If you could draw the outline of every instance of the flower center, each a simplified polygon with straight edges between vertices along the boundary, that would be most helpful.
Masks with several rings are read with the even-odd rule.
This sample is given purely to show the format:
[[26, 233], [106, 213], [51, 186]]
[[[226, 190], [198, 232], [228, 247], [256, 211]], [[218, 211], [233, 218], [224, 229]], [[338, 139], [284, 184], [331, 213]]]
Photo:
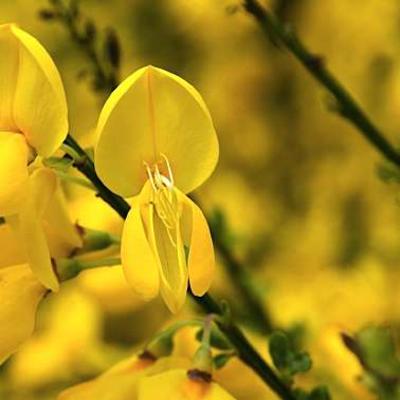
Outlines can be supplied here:
[[159, 163], [155, 163], [151, 168], [146, 162], [145, 165], [148, 177], [153, 189], [153, 197], [152, 201], [158, 216], [161, 220], [166, 228], [171, 241], [175, 246], [176, 242], [173, 239], [174, 235], [171, 233], [176, 229], [179, 222], [180, 215], [178, 205], [178, 200], [174, 185], [174, 181], [170, 164], [166, 156], [161, 154], [163, 164], [165, 164], [165, 169], [168, 173], [167, 177], [160, 172]]

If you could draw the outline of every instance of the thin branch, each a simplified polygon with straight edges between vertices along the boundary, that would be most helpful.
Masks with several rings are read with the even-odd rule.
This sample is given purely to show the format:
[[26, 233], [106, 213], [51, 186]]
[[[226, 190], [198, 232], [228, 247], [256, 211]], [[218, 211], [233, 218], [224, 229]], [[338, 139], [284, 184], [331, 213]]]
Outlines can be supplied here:
[[93, 162], [84, 150], [80, 146], [72, 137], [73, 136], [68, 135], [64, 143], [74, 149], [80, 157], [79, 159], [74, 161], [74, 166], [91, 181], [97, 190], [98, 196], [111, 206], [121, 217], [125, 219], [130, 209], [129, 204], [121, 197], [110, 191], [102, 182], [98, 177], [95, 171]]
[[260, 300], [258, 295], [248, 287], [248, 270], [242, 265], [219, 235], [212, 231], [213, 241], [220, 255], [224, 261], [224, 264], [229, 275], [235, 287], [239, 292], [244, 303], [245, 308], [254, 316], [253, 321], [261, 333], [268, 334], [272, 332], [273, 328], [273, 324], [269, 316]]
[[[221, 321], [217, 322], [219, 327], [234, 346], [241, 360], [253, 370], [282, 400], [295, 400], [295, 397], [290, 388], [284, 383], [250, 343], [240, 329], [230, 321], [226, 323], [222, 317]], [[92, 182], [98, 191], [99, 196], [113, 208], [121, 217], [126, 218], [130, 208], [129, 204], [122, 198], [111, 192], [100, 180], [96, 174], [92, 160], [72, 137], [68, 136], [64, 143], [73, 148], [80, 157], [80, 161], [73, 165]], [[223, 311], [216, 301], [209, 294], [202, 297], [193, 296], [194, 300], [201, 306], [206, 313], [214, 313], [223, 316]]]
[[87, 59], [92, 68], [92, 80], [93, 86], [96, 91], [102, 91], [107, 94], [111, 93], [118, 85], [118, 80], [120, 61], [120, 50], [118, 38], [113, 28], [108, 27], [101, 37], [99, 31], [94, 22], [80, 11], [78, 0], [67, 1], [61, 0], [51, 0], [49, 5], [51, 8], [41, 10], [39, 14], [43, 20], [52, 21], [59, 21], [69, 33], [72, 40], [82, 52]]
[[313, 77], [333, 95], [337, 102], [338, 113], [356, 127], [366, 140], [376, 148], [385, 158], [400, 167], [400, 155], [385, 137], [379, 129], [369, 118], [349, 92], [345, 88], [341, 82], [327, 69], [321, 56], [311, 53], [305, 46], [292, 30], [269, 12], [256, 0], [244, 0], [244, 9], [257, 20], [263, 30], [269, 38], [273, 37], [277, 41], [283, 45], [310, 73]]
[[[284, 383], [249, 342], [241, 330], [230, 320], [226, 321], [223, 319], [216, 319], [215, 322], [221, 330], [226, 336], [235, 348], [239, 358], [255, 372], [281, 399], [288, 400], [295, 400], [296, 398], [289, 387]], [[207, 294], [201, 297], [192, 296], [195, 301], [208, 313], [213, 313], [219, 315], [223, 315], [223, 311], [219, 305], [210, 295]]]
[[91, 269], [102, 267], [111, 267], [116, 266], [121, 264], [121, 259], [118, 257], [114, 257], [110, 258], [106, 258], [94, 260], [84, 260], [77, 258], [70, 258], [58, 259], [55, 263], [57, 274], [61, 282], [63, 282], [74, 278], [84, 271]]

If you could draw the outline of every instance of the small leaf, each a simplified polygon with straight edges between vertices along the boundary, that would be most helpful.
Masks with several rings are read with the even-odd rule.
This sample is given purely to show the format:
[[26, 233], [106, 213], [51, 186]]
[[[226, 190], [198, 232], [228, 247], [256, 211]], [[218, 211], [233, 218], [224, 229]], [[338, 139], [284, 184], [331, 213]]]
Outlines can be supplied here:
[[293, 390], [293, 393], [296, 399], [297, 400], [309, 400], [309, 396], [307, 392], [302, 389], [298, 388], [297, 388]]
[[397, 378], [400, 374], [400, 360], [397, 358], [395, 342], [391, 330], [385, 327], [369, 327], [361, 331], [356, 335], [356, 339], [361, 349], [363, 359], [366, 364], [370, 368], [387, 378]]
[[[220, 331], [216, 327], [212, 327], [210, 337], [210, 342], [211, 346], [217, 349], [222, 350], [228, 350], [232, 349], [232, 345], [230, 343]], [[203, 335], [203, 328], [196, 333], [196, 339], [201, 342]]]
[[282, 332], [278, 331], [271, 334], [269, 341], [269, 351], [272, 358], [273, 362], [277, 369], [282, 370], [286, 370], [289, 366], [289, 360], [291, 352], [290, 343], [288, 338], [286, 334]]
[[289, 358], [289, 365], [288, 369], [290, 374], [294, 375], [298, 373], [302, 373], [306, 372], [310, 370], [312, 366], [312, 361], [308, 353], [304, 352], [302, 353], [292, 353]]
[[223, 368], [232, 357], [234, 357], [234, 353], [223, 353], [216, 355], [213, 359], [214, 367], [217, 369]]
[[388, 162], [383, 162], [379, 164], [378, 164], [376, 168], [376, 172], [379, 178], [386, 183], [400, 183], [400, 169], [396, 166]]
[[72, 159], [68, 158], [52, 157], [50, 157], [43, 160], [44, 165], [50, 168], [52, 168], [59, 171], [66, 172], [67, 172], [70, 167], [72, 166], [74, 161]]
[[312, 367], [312, 362], [308, 353], [304, 352], [297, 352], [294, 350], [289, 338], [284, 332], [276, 331], [270, 336], [269, 345], [269, 350], [275, 366], [279, 370], [286, 375], [292, 376], [298, 373], [307, 372]]
[[328, 390], [325, 386], [320, 386], [315, 388], [311, 391], [311, 392], [308, 398], [308, 400], [331, 400], [331, 397]]

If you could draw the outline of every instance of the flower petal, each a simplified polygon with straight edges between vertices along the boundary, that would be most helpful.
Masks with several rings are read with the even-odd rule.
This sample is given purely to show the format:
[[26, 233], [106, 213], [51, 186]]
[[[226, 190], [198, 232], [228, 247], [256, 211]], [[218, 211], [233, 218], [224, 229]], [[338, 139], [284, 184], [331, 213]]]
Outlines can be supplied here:
[[26, 263], [24, 256], [21, 251], [20, 246], [13, 233], [8, 223], [4, 223], [0, 225], [0, 241], [1, 245], [0, 258], [0, 268], [8, 267], [14, 265]]
[[163, 357], [157, 360], [143, 359], [135, 355], [123, 360], [104, 373], [94, 379], [77, 385], [62, 392], [56, 400], [124, 400], [128, 399], [133, 400], [137, 398], [139, 382], [145, 376], [159, 373], [171, 368], [185, 368], [190, 366], [190, 361], [177, 356]]
[[0, 310], [0, 364], [11, 354], [16, 351], [20, 344], [29, 338], [34, 328], [36, 310], [39, 303], [46, 292], [46, 288], [34, 277], [28, 265], [18, 265], [0, 269], [0, 301], [1, 305]]
[[124, 274], [128, 282], [137, 294], [148, 300], [152, 299], [158, 294], [159, 288], [159, 274], [156, 261], [146, 235], [145, 228], [142, 217], [142, 213], [150, 212], [149, 206], [145, 204], [145, 194], [143, 191], [132, 206], [124, 225], [121, 246], [121, 255]]
[[210, 115], [199, 93], [189, 84], [178, 76], [158, 68], [148, 66], [137, 71], [125, 80], [112, 94], [107, 101], [101, 113], [97, 129], [98, 139], [95, 155], [96, 170], [102, 180], [114, 191], [124, 196], [130, 196], [138, 193], [147, 178], [143, 162], [150, 164], [161, 161], [162, 153], [167, 157], [171, 165], [176, 185], [185, 193], [193, 190], [206, 180], [215, 167], [218, 157], [218, 142]]
[[6, 216], [15, 214], [25, 199], [25, 194], [27, 190], [28, 174], [28, 147], [23, 135], [9, 132], [0, 132], [0, 216]]
[[25, 252], [28, 261], [32, 270], [42, 284], [56, 292], [59, 288], [59, 283], [52, 266], [50, 254], [44, 230], [42, 219], [47, 206], [52, 199], [55, 191], [57, 182], [55, 173], [48, 169], [42, 168], [33, 172], [29, 179], [29, 194], [17, 218], [17, 222], [13, 224]]
[[[17, 40], [19, 44], [18, 75], [16, 84], [13, 110], [15, 124], [25, 136], [29, 144], [42, 156], [48, 157], [61, 145], [68, 132], [68, 115], [65, 94], [59, 73], [50, 56], [41, 44], [32, 36], [14, 25], [10, 25], [11, 32]], [[8, 55], [4, 54], [2, 58], [7, 60]]]
[[188, 265], [190, 285], [193, 293], [197, 296], [201, 296], [205, 294], [209, 288], [213, 279], [215, 268], [215, 258], [213, 244], [207, 221], [203, 213], [199, 207], [185, 195], [180, 194], [180, 200], [183, 206], [182, 219], [182, 229], [185, 233], [185, 243], [189, 248]]
[[191, 380], [187, 377], [187, 372], [183, 369], [174, 369], [150, 376], [144, 377], [141, 381], [139, 387], [138, 400], [167, 400], [171, 399], [178, 400], [234, 400], [234, 398], [216, 383], [212, 382], [206, 382]]
[[[188, 283], [188, 275], [183, 244], [180, 229], [179, 220], [176, 227], [168, 232], [166, 227], [155, 211], [151, 214], [150, 229], [150, 234], [152, 238], [153, 250], [156, 255], [160, 276], [160, 288], [161, 294], [165, 302], [172, 313], [177, 313], [182, 307], [185, 301]], [[175, 243], [172, 243], [172, 238]]]
[[13, 109], [14, 96], [18, 74], [19, 52], [19, 47], [18, 42], [15, 37], [11, 32], [12, 24], [0, 25], [0, 106], [0, 129], [4, 130], [17, 132], [18, 130], [14, 120]]
[[53, 199], [48, 204], [44, 213], [44, 219], [46, 235], [47, 236], [51, 253], [55, 257], [67, 257], [73, 250], [82, 246], [82, 239], [78, 233], [76, 226], [72, 223], [68, 213], [67, 205], [59, 182], [57, 179], [57, 184]]

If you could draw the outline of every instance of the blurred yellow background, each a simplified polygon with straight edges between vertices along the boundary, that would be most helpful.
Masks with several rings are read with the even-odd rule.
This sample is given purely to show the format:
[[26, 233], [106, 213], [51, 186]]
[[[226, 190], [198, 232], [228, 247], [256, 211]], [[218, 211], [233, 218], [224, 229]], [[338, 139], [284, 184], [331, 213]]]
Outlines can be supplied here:
[[[253, 19], [240, 9], [238, 0], [81, 0], [81, 12], [94, 20], [99, 30], [111, 26], [117, 31], [122, 50], [121, 80], [138, 67], [150, 64], [172, 71], [192, 83], [202, 94], [211, 112], [220, 140], [220, 161], [214, 176], [198, 191], [202, 205], [210, 213], [217, 209], [223, 213], [232, 233], [232, 247], [249, 270], [255, 290], [259, 291], [274, 324], [287, 329], [298, 324], [304, 330], [303, 347], [311, 352], [315, 367], [302, 384], [327, 383], [334, 399], [348, 400], [373, 398], [357, 380], [361, 367], [340, 341], [339, 332], [352, 333], [370, 324], [387, 323], [398, 328], [400, 320], [400, 214], [397, 183], [382, 181], [377, 172], [381, 158], [350, 125], [329, 110], [331, 100], [290, 55], [268, 42]], [[161, 302], [144, 304], [133, 296], [124, 282], [120, 268], [88, 272], [65, 285], [59, 296], [49, 296], [42, 308], [36, 334], [0, 371], [0, 398], [10, 400], [52, 399], [63, 388], [97, 374], [129, 352], [163, 325], [167, 314]], [[399, 142], [400, 120], [400, 10], [397, 0], [276, 0], [268, 4], [285, 20], [293, 25], [308, 46], [323, 57], [326, 63], [394, 143]], [[49, 3], [37, 0], [0, 1], [0, 23], [15, 22], [39, 39], [53, 57], [64, 80], [70, 111], [71, 133], [86, 146], [94, 145], [93, 131], [104, 96], [92, 90], [87, 79], [77, 79], [89, 66], [85, 57], [59, 23], [40, 20], [37, 13]], [[85, 226], [119, 233], [122, 225], [115, 213], [84, 189], [68, 186], [66, 190], [74, 219]], [[239, 400], [274, 399], [257, 378], [233, 361], [218, 377]], [[236, 304], [233, 286], [226, 283], [224, 268], [220, 264], [218, 277], [212, 291], [216, 296], [230, 298], [245, 324], [247, 311]], [[266, 353], [267, 341], [248, 327], [261, 352]], [[193, 313], [189, 304], [180, 317]], [[239, 383], [235, 376], [243, 376]]]

